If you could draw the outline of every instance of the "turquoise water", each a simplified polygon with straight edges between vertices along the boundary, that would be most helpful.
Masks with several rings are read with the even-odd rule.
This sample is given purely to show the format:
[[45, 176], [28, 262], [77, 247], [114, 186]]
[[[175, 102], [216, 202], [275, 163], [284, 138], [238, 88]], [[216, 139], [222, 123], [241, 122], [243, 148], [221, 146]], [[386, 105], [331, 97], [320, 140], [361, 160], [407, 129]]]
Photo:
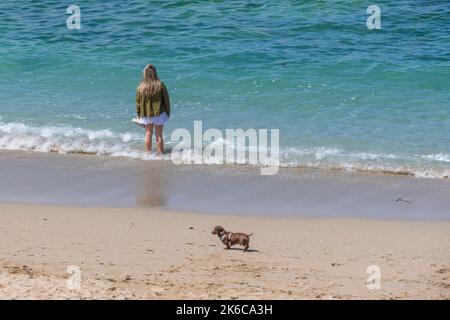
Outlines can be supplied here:
[[279, 128], [282, 165], [412, 173], [418, 176], [445, 177], [450, 174], [450, 3], [446, 1], [378, 1], [381, 11], [381, 30], [368, 30], [366, 25], [368, 1], [107, 1], [79, 1], [81, 12], [81, 30], [69, 30], [66, 26], [66, 9], [72, 1], [1, 1], [0, 9], [0, 148], [42, 151], [84, 152], [146, 158], [143, 152], [143, 131], [129, 121], [135, 114], [134, 94], [143, 67], [148, 63], [155, 64], [171, 95], [173, 115], [165, 130], [168, 143], [171, 131], [180, 127], [192, 130], [194, 120], [202, 120], [204, 128]]

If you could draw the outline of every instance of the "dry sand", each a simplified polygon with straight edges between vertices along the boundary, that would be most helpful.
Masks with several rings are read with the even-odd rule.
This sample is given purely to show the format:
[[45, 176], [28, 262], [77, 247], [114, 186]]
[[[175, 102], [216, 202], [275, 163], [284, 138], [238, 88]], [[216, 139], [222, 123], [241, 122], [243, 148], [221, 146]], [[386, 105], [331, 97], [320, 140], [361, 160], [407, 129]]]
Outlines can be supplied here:
[[[121, 299], [305, 299], [450, 299], [450, 221], [335, 219], [241, 217], [230, 215], [209, 215], [182, 213], [134, 208], [102, 208], [9, 204], [0, 204], [0, 299], [64, 299], [68, 298]], [[210, 233], [217, 223], [232, 231], [253, 232], [250, 252], [244, 253], [239, 249], [225, 250], [217, 238]], [[66, 286], [67, 275], [66, 270], [70, 264], [81, 268], [81, 290], [69, 290]], [[369, 265], [378, 265], [381, 269], [381, 289], [368, 290], [366, 283], [368, 276], [366, 270]]]

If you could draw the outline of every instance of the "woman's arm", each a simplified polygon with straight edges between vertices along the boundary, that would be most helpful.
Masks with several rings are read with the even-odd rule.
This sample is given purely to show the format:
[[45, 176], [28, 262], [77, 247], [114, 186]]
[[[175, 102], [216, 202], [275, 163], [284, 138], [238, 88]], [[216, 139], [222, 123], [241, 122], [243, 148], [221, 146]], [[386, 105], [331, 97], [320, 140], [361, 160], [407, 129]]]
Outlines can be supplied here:
[[136, 93], [136, 110], [137, 116], [139, 119], [140, 115], [140, 101], [141, 99], [139, 90], [137, 90]]
[[168, 91], [164, 83], [162, 83], [162, 97], [164, 105], [164, 110], [169, 118], [170, 116], [170, 110], [171, 112], [170, 105], [170, 101]]

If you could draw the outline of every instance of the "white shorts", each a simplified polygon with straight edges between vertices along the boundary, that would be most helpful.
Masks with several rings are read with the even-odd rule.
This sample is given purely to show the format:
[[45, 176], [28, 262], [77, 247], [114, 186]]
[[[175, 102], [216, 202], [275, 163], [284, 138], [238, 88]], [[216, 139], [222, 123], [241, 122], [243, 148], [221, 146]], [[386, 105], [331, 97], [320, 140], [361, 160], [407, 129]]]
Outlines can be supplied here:
[[167, 122], [168, 118], [167, 114], [164, 112], [159, 115], [160, 116], [152, 117], [142, 117], [139, 119], [141, 124], [146, 125], [152, 124], [155, 125], [163, 125]]

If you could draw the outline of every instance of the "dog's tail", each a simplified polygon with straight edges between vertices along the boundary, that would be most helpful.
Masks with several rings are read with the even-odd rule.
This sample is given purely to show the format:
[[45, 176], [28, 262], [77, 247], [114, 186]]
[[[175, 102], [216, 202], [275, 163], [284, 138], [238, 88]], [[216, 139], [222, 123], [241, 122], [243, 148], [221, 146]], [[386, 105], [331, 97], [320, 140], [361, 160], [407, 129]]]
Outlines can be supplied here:
[[255, 233], [251, 233], [251, 234], [246, 235], [249, 236], [249, 237], [253, 235]]

